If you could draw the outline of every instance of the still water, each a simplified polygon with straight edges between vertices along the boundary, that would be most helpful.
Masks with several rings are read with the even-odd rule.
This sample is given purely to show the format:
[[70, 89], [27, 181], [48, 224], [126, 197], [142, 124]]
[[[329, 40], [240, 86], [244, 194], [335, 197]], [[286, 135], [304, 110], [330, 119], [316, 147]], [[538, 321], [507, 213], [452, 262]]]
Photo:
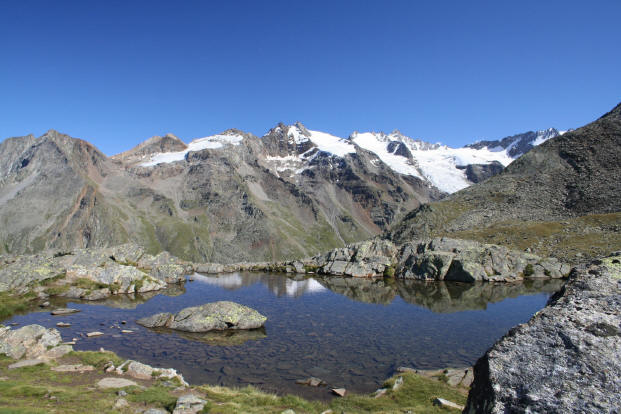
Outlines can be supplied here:
[[[545, 304], [550, 295], [559, 289], [563, 282], [539, 280], [516, 284], [467, 284], [392, 280], [376, 280], [333, 277], [312, 277], [251, 273], [236, 273], [217, 276], [191, 276], [195, 280], [155, 294], [133, 298], [121, 295], [100, 302], [78, 303], [55, 303], [81, 309], [81, 313], [65, 316], [50, 316], [49, 310], [16, 316], [3, 323], [38, 324], [54, 328], [59, 321], [71, 323], [71, 327], [59, 329], [65, 341], [80, 338], [74, 348], [78, 350], [97, 350], [102, 347], [125, 357], [162, 367], [173, 367], [182, 373], [188, 382], [241, 386], [251, 384], [267, 391], [296, 394], [311, 398], [326, 398], [329, 393], [326, 388], [313, 388], [295, 384], [295, 380], [315, 376], [334, 386], [361, 393], [373, 392], [400, 366], [428, 369], [470, 366], [498, 339], [512, 327], [527, 320]], [[249, 306], [268, 317], [264, 329], [227, 335], [217, 334], [201, 335], [149, 330], [134, 323], [137, 319], [160, 312], [175, 312], [183, 308], [218, 300], [230, 300]], [[84, 334], [92, 331], [105, 332], [104, 336], [85, 339]], [[121, 334], [116, 325], [132, 330], [134, 334]]]

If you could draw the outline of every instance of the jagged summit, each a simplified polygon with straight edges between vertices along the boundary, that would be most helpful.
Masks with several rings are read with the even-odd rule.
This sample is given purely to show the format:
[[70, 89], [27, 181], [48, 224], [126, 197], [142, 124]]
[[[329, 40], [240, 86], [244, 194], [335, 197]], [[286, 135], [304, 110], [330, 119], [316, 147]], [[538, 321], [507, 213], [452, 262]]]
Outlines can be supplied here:
[[554, 128], [549, 128], [545, 130], [531, 131], [506, 137], [500, 140], [490, 141], [483, 140], [465, 146], [469, 148], [480, 149], [487, 149], [494, 152], [500, 152], [504, 151], [510, 157], [514, 159], [524, 154], [534, 147], [552, 138], [556, 137], [565, 133], [567, 131], [559, 131]]
[[290, 126], [280, 122], [259, 139], [253, 135], [236, 129], [229, 129], [218, 135], [196, 139], [186, 146], [177, 139], [175, 145], [164, 146], [163, 137], [153, 143], [149, 140], [135, 148], [114, 158], [130, 164], [146, 168], [184, 161], [189, 152], [239, 147], [244, 139], [248, 139], [247, 145], [258, 145], [264, 148], [269, 167], [280, 175], [294, 175], [306, 170], [313, 162], [317, 162], [317, 155], [342, 158], [364, 151], [372, 153], [376, 160], [399, 174], [415, 177], [447, 193], [452, 193], [496, 174], [516, 158], [532, 148], [562, 133], [553, 128], [542, 131], [524, 133], [494, 141], [483, 141], [460, 148], [452, 148], [438, 143], [434, 144], [406, 136], [396, 129], [388, 134], [381, 132], [355, 132], [346, 138], [315, 130], [310, 130], [298, 120]]

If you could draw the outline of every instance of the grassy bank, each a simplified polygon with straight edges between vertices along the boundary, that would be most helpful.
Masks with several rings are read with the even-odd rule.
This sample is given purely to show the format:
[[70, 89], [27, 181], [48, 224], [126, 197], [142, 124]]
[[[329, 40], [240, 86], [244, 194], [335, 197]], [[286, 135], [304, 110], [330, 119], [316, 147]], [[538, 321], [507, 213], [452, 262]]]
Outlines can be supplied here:
[[[179, 396], [191, 392], [209, 401], [203, 412], [214, 413], [245, 413], [254, 414], [281, 413], [289, 408], [296, 413], [320, 413], [330, 409], [335, 413], [401, 413], [410, 411], [417, 413], [445, 413], [449, 410], [433, 406], [432, 401], [436, 396], [464, 405], [466, 399], [465, 391], [453, 388], [442, 382], [422, 377], [412, 373], [398, 374], [403, 377], [403, 385], [396, 391], [390, 390], [380, 398], [353, 394], [334, 399], [330, 402], [310, 401], [291, 395], [281, 396], [265, 393], [254, 387], [234, 388], [211, 386], [198, 386], [187, 389], [176, 389], [177, 385], [159, 379], [135, 380], [141, 387], [126, 387], [128, 407], [114, 408], [118, 398], [115, 390], [100, 390], [95, 385], [100, 379], [117, 375], [104, 373], [101, 368], [105, 362], [111, 360], [118, 363], [121, 359], [109, 352], [74, 352], [49, 365], [40, 365], [9, 370], [7, 366], [16, 361], [0, 355], [0, 414], [53, 413], [132, 413], [139, 409], [162, 408], [171, 412]], [[51, 365], [88, 363], [96, 367], [94, 371], [82, 373], [64, 373], [52, 371]], [[384, 386], [391, 388], [396, 376], [386, 381]]]

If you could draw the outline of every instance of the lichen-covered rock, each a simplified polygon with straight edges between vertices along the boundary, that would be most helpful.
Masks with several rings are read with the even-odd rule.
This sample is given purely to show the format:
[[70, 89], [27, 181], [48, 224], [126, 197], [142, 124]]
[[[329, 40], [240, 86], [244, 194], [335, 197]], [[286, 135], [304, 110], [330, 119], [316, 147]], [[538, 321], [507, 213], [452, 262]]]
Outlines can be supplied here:
[[194, 414], [198, 413], [202, 411], [207, 402], [207, 401], [192, 394], [187, 394], [179, 397], [176, 404], [173, 414]]
[[155, 368], [149, 365], [136, 361], [128, 360], [115, 369], [118, 375], [127, 375], [134, 378], [147, 380], [157, 378], [174, 379], [174, 378], [178, 379], [180, 383], [186, 386], [188, 385], [181, 374], [177, 373], [176, 369], [168, 368]]
[[196, 264], [194, 268], [195, 271], [199, 273], [210, 274], [214, 274], [223, 273], [225, 269], [225, 266], [221, 264], [211, 263], [203, 263], [199, 264]]
[[561, 278], [568, 274], [570, 267], [554, 258], [541, 258], [533, 254], [508, 249], [502, 246], [480, 243], [473, 241], [445, 238], [437, 238], [430, 240], [419, 240], [406, 243], [399, 248], [388, 240], [372, 240], [354, 244], [306, 260], [307, 265], [317, 269], [319, 273], [331, 275], [361, 277], [393, 276], [408, 279], [458, 281], [463, 282], [488, 281], [513, 281], [525, 278]]
[[396, 263], [397, 259], [398, 250], [394, 244], [387, 240], [370, 240], [353, 244], [343, 248], [337, 248], [325, 254], [308, 259], [303, 262], [299, 262], [301, 269], [305, 264], [317, 269], [319, 273], [335, 275], [343, 275], [355, 277], [373, 277], [382, 276], [386, 268]]
[[[37, 282], [64, 288], [55, 291], [54, 295], [91, 300], [99, 300], [118, 293], [143, 293], [165, 288], [167, 283], [177, 283], [184, 280], [184, 276], [191, 271], [191, 267], [164, 251], [156, 256], [146, 255], [143, 248], [134, 244], [125, 244], [119, 246], [104, 248], [80, 249], [69, 252], [45, 252], [35, 255], [15, 256], [5, 259], [0, 267], [0, 292], [12, 290], [23, 293], [31, 289], [42, 295], [46, 290], [41, 286], [37, 286]], [[89, 285], [84, 280], [94, 282]], [[149, 270], [146, 274], [143, 269]]]
[[14, 359], [19, 359], [24, 357], [33, 359], [35, 358], [44, 357], [49, 348], [51, 350], [62, 342], [61, 336], [58, 330], [54, 329], [47, 329], [40, 325], [33, 324], [25, 326], [15, 330], [4, 328], [0, 330], [0, 353], [8, 356]]
[[150, 276], [133, 266], [122, 265], [115, 262], [111, 262], [101, 267], [87, 267], [76, 265], [72, 265], [66, 272], [66, 281], [70, 283], [79, 279], [87, 279], [97, 284], [107, 286], [116, 293], [139, 293], [162, 289], [166, 287], [166, 283]]
[[164, 327], [176, 330], [191, 332], [205, 332], [213, 330], [242, 329], [255, 329], [263, 326], [267, 318], [251, 308], [233, 302], [225, 301], [219, 301], [198, 306], [186, 308], [173, 315], [169, 313], [162, 313], [137, 320], [137, 323], [146, 327]]
[[474, 371], [475, 377], [464, 413], [505, 413], [509, 412], [572, 413], [617, 413], [621, 402], [621, 285], [614, 275], [621, 278], [620, 269], [594, 264], [574, 269], [566, 286], [550, 300], [548, 306], [538, 313], [527, 323], [514, 328], [491, 348], [476, 364]]
[[502, 246], [480, 243], [475, 241], [445, 238], [437, 238], [430, 241], [415, 241], [407, 243], [401, 247], [399, 261], [395, 275], [398, 277], [427, 280], [440, 280], [466, 282], [485, 281], [509, 281], [520, 280], [524, 278], [560, 278], [566, 276], [569, 271], [569, 266], [561, 263], [556, 258], [541, 258], [533, 254], [509, 249]]

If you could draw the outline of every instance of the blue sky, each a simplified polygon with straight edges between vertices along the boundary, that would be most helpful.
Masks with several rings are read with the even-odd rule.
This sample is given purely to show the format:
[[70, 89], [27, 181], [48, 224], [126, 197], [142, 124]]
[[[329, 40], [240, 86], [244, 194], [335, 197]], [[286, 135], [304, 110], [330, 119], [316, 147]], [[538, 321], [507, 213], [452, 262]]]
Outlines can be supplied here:
[[151, 136], [172, 132], [185, 141], [235, 127], [261, 136], [278, 122], [302, 121], [307, 127], [347, 137], [352, 131], [399, 129], [408, 136], [459, 146], [477, 139], [494, 139], [532, 129], [578, 127], [595, 119], [621, 101], [621, 49], [619, 39], [621, 1], [309, 1], [94, 1], [3, 1], [0, 16], [0, 139], [32, 133], [38, 136], [52, 128], [90, 141], [109, 155], [128, 149]]

